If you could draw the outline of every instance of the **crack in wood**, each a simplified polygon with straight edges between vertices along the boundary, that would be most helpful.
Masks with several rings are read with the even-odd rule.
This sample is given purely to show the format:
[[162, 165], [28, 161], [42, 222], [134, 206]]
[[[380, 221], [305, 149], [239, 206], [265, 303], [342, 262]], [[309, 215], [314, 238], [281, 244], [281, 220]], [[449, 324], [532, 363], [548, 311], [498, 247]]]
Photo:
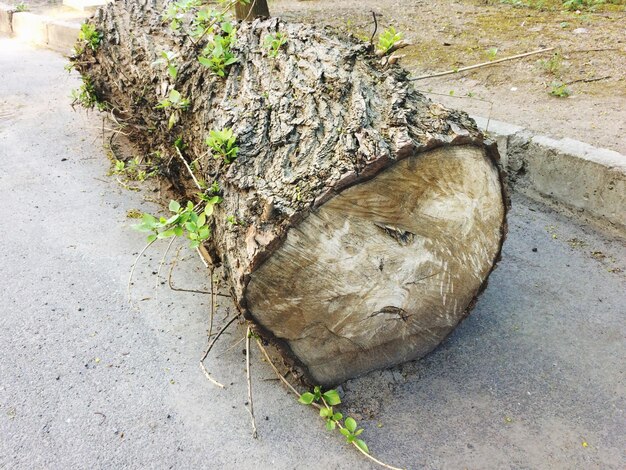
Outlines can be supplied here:
[[415, 234], [411, 232], [393, 226], [375, 222], [374, 225], [380, 229], [389, 236], [395, 240], [401, 245], [406, 246], [412, 243], [415, 238]]
[[405, 310], [401, 308], [393, 306], [386, 306], [381, 309], [377, 311], [370, 314], [367, 318], [371, 318], [380, 314], [384, 314], [397, 315], [397, 318], [393, 319], [400, 319], [406, 322], [411, 315]]

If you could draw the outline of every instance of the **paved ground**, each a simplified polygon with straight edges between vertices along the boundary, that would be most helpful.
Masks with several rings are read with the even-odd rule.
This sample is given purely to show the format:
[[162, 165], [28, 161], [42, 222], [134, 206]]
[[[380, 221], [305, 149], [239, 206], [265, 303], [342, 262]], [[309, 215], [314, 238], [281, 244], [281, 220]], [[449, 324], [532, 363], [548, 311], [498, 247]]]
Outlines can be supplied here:
[[[106, 175], [109, 166], [102, 149], [99, 117], [71, 111], [68, 95], [77, 80], [63, 72], [64, 61], [52, 52], [31, 49], [0, 38], [0, 172], [3, 287], [0, 291], [0, 468], [182, 468], [295, 469], [370, 468], [360, 456], [324, 430], [313, 412], [295, 403], [273, 379], [269, 367], [253, 355], [260, 439], [251, 440], [247, 413], [242, 344], [227, 351], [244, 333], [234, 329], [219, 346], [212, 372], [231, 386], [224, 390], [211, 386], [196, 365], [205, 344], [207, 307], [204, 296], [171, 292], [163, 285], [156, 302], [154, 273], [163, 249], [156, 249], [141, 262], [134, 293], [138, 309], [126, 303], [126, 281], [130, 264], [143, 244], [143, 237], [128, 228], [127, 209], [156, 210], [155, 204], [144, 201], [151, 194], [125, 191]], [[407, 468], [622, 468], [626, 467], [625, 370], [625, 276], [626, 249], [524, 199], [515, 197], [504, 258], [474, 312], [439, 349], [424, 360], [346, 383], [346, 408], [362, 418], [370, 448], [382, 459]], [[174, 273], [177, 285], [204, 288], [206, 276], [197, 259], [190, 254]], [[220, 311], [225, 316], [230, 305], [223, 302]]]

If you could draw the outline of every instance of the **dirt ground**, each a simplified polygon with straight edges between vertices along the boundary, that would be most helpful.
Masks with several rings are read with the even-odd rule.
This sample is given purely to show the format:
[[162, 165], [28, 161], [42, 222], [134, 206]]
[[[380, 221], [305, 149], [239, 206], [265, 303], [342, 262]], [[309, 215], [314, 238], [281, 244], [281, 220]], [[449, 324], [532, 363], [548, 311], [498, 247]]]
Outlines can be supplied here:
[[[368, 41], [373, 31], [372, 10], [378, 14], [381, 29], [394, 25], [413, 44], [401, 51], [406, 57], [400, 62], [416, 76], [458, 68], [548, 47], [556, 47], [556, 59], [552, 52], [444, 77], [417, 81], [416, 86], [435, 100], [452, 107], [463, 109], [473, 114], [516, 124], [555, 137], [569, 137], [595, 145], [626, 153], [626, 2], [622, 0], [601, 6], [594, 11], [569, 12], [560, 10], [562, 1], [546, 0], [543, 8], [510, 5], [511, 3], [538, 4], [534, 2], [487, 0], [366, 0], [358, 1], [314, 0], [307, 1], [278, 0], [270, 2], [271, 13], [291, 20], [329, 24], [343, 31], [348, 31]], [[550, 96], [552, 82], [566, 83], [572, 94], [565, 98]]]

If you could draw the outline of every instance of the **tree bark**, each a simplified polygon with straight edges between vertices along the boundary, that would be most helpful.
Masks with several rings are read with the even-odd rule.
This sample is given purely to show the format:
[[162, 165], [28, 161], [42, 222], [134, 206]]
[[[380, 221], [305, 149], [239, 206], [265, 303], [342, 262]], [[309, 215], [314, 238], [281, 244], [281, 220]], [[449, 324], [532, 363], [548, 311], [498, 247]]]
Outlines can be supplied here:
[[[263, 336], [274, 342], [300, 368], [311, 383], [331, 385], [378, 368], [421, 357], [437, 346], [471, 310], [500, 254], [506, 231], [507, 202], [495, 145], [488, 144], [466, 113], [449, 110], [417, 93], [401, 67], [382, 65], [369, 46], [351, 37], [340, 37], [326, 29], [269, 19], [239, 24], [235, 49], [240, 61], [232, 66], [226, 79], [214, 76], [195, 59], [200, 45], [160, 25], [159, 6], [149, 1], [120, 0], [99, 11], [93, 21], [104, 38], [96, 53], [87, 48], [75, 62], [81, 73], [92, 81], [99, 99], [108, 102], [127, 126], [126, 132], [148, 152], [158, 151], [166, 164], [162, 173], [189, 196], [196, 192], [174, 154], [173, 140], [182, 137], [186, 146], [183, 153], [210, 185], [216, 179], [223, 190], [223, 202], [217, 207], [207, 251], [223, 266], [236, 306]], [[239, 156], [230, 166], [208, 156], [204, 140], [210, 129], [232, 128], [238, 137]], [[154, 108], [174, 87], [192, 102], [173, 129], [168, 129], [168, 111]], [[176, 51], [182, 58], [175, 82], [153, 64], [162, 50]], [[263, 46], [265, 36], [279, 31], [289, 39], [274, 59]]]
[[269, 10], [267, 3], [267, 0], [250, 0], [250, 3], [246, 5], [247, 4], [238, 3], [235, 8], [236, 8], [236, 19], [242, 21], [251, 21], [257, 18], [266, 18], [270, 17]]

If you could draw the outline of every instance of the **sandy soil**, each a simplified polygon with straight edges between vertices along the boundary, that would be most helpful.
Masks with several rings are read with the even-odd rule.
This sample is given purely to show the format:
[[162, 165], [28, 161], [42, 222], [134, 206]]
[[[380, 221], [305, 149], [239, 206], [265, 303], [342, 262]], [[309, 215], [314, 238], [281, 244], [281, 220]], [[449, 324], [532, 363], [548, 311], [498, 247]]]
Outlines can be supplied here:
[[[416, 86], [435, 100], [471, 113], [516, 124], [556, 137], [568, 137], [626, 153], [626, 3], [605, 5], [594, 11], [569, 12], [560, 10], [561, 1], [546, 0], [544, 9], [529, 7], [518, 7], [495, 0], [366, 0], [360, 1], [312, 0], [308, 1], [278, 0], [270, 3], [272, 14], [292, 20], [328, 24], [368, 41], [373, 31], [372, 11], [378, 12], [382, 29], [394, 25], [413, 45], [403, 50], [402, 64], [416, 76], [449, 70], [548, 47], [555, 47], [559, 55], [553, 60], [553, 52], [444, 77], [417, 81]], [[566, 98], [550, 96], [552, 82], [566, 83], [572, 94]], [[498, 49], [490, 58], [489, 49]]]

